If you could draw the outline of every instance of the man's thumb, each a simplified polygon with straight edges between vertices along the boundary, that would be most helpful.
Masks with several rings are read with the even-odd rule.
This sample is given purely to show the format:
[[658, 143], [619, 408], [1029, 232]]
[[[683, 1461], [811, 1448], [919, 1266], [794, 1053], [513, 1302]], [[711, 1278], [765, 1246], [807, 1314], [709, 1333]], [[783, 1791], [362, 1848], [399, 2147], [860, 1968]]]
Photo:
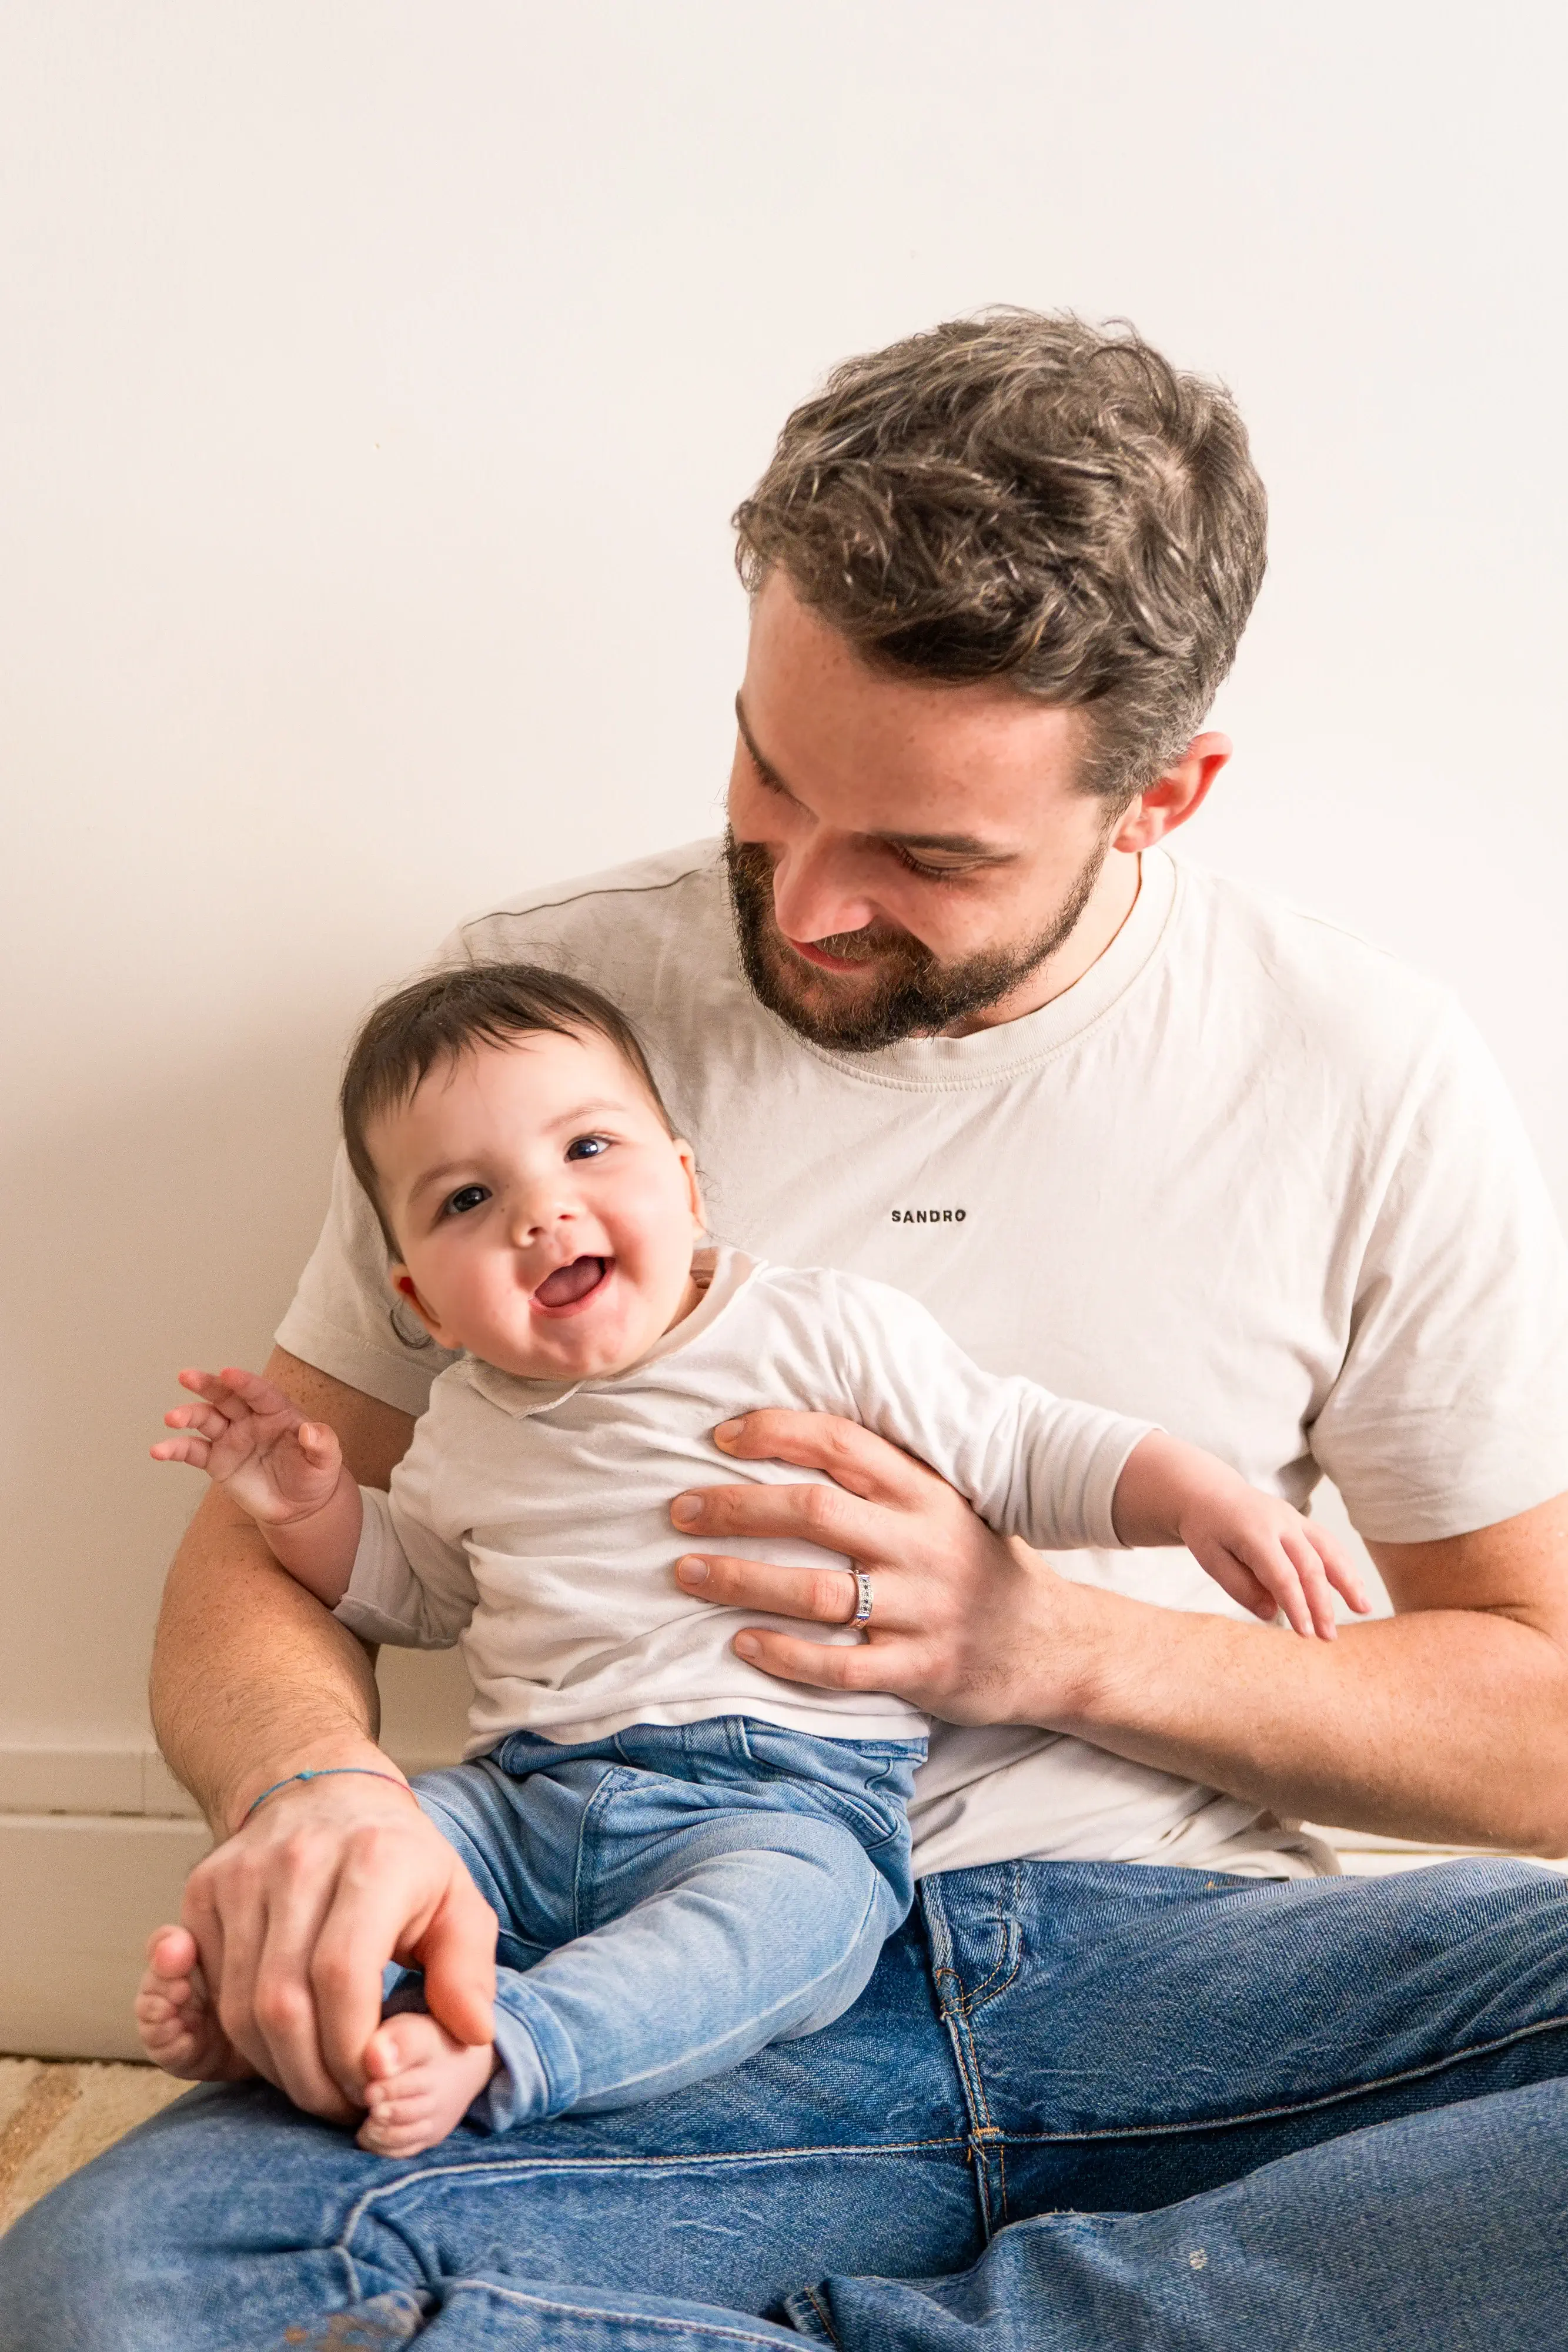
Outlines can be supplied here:
[[448, 1892], [425, 1932], [414, 1955], [424, 1974], [424, 1998], [430, 2011], [454, 2038], [471, 2045], [493, 2041], [496, 1979], [495, 1948], [497, 1931], [497, 1916], [466, 1879]]

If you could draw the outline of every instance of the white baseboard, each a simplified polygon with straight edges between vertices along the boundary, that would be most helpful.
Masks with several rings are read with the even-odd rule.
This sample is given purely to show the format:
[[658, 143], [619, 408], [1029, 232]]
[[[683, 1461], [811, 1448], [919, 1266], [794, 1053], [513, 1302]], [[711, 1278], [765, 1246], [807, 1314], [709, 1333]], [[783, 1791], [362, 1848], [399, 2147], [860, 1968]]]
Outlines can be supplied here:
[[[160, 1820], [200, 1820], [200, 1807], [172, 1774], [156, 1748], [151, 1746], [91, 1747], [79, 1745], [0, 1744], [0, 1815], [36, 1814], [130, 1817]], [[455, 1761], [451, 1753], [418, 1753], [398, 1749], [394, 1759], [410, 1777]]]
[[[198, 1808], [152, 1747], [0, 1746], [0, 2054], [118, 2060], [141, 2056], [131, 2011], [147, 1937], [162, 1921], [178, 1916], [184, 1877], [211, 1844]], [[411, 1774], [450, 1761], [450, 1756], [406, 1756], [396, 1760]]]
[[22, 1813], [135, 1817], [153, 1819], [199, 1819], [199, 1808], [171, 1773], [152, 1745], [110, 1747], [0, 1745], [0, 1815]]
[[209, 1845], [205, 1824], [189, 1820], [12, 1811], [0, 1816], [0, 1883], [5, 1894], [0, 1911], [0, 2052], [16, 2055], [110, 2059], [141, 2056], [131, 2011], [147, 1936], [164, 1919], [177, 1916], [185, 1875]]

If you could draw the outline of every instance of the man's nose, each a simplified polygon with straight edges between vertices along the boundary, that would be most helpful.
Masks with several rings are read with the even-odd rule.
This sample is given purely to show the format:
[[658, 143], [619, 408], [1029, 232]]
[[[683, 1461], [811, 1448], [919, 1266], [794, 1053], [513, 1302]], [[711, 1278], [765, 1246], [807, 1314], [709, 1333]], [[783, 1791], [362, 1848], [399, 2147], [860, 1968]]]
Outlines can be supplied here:
[[810, 942], [864, 929], [876, 919], [876, 909], [859, 884], [850, 846], [819, 840], [785, 846], [778, 855], [773, 872], [773, 892], [776, 920], [787, 938]]

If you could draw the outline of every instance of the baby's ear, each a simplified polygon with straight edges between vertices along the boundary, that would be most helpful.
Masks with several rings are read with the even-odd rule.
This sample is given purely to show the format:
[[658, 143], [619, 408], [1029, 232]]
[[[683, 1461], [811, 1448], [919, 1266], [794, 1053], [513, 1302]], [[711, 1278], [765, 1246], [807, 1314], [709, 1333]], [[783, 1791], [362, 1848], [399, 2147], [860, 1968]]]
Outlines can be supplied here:
[[706, 1232], [706, 1218], [697, 1171], [695, 1153], [688, 1141], [676, 1138], [674, 1147], [686, 1175], [689, 1190], [691, 1212], [699, 1231]]
[[421, 1297], [412, 1276], [402, 1263], [394, 1261], [390, 1267], [390, 1277], [392, 1286], [412, 1307], [434, 1339], [441, 1342], [441, 1332], [435, 1320]]

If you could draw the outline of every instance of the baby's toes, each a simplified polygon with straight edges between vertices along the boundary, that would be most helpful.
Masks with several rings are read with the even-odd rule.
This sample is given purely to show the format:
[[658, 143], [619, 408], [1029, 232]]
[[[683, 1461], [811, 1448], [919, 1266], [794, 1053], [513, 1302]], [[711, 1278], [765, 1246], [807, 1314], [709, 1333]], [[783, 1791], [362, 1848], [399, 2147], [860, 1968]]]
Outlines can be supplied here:
[[164, 2051], [172, 2047], [184, 2037], [177, 2019], [171, 2016], [149, 2017], [139, 2010], [137, 2020], [139, 2036], [145, 2050], [156, 2059], [161, 2059]]
[[136, 2000], [136, 2015], [151, 2020], [164, 2018], [185, 2012], [192, 2004], [192, 1988], [188, 1980], [164, 1978], [149, 1973], [142, 1980]]
[[154, 1930], [149, 1938], [146, 1950], [150, 1976], [157, 1975], [166, 1979], [187, 1979], [197, 1963], [197, 1946], [189, 1930], [179, 1925], [165, 1925]]
[[427, 2118], [433, 2110], [434, 2103], [430, 2087], [408, 2077], [397, 2085], [379, 2085], [375, 2095], [369, 2098], [368, 2114], [370, 2121], [380, 2129], [405, 2126]]
[[438, 2062], [450, 2045], [443, 2029], [425, 2012], [407, 2011], [385, 2019], [369, 2039], [363, 2063], [370, 2087], [384, 2087], [395, 2083], [405, 2083], [410, 2076]]
[[165, 2071], [178, 2074], [188, 2074], [197, 2063], [200, 2053], [199, 2041], [180, 2018], [175, 2016], [157, 2024], [138, 2021], [141, 2043], [150, 2057]]
[[162, 2026], [174, 2012], [173, 2006], [158, 1980], [144, 1981], [136, 1997], [135, 2012], [139, 2024], [150, 2027]]
[[358, 2144], [367, 2151], [392, 2158], [419, 2154], [444, 2135], [436, 2130], [427, 2106], [416, 2111], [408, 2112], [380, 2110], [368, 2115], [358, 2135]]
[[135, 2012], [138, 2027], [145, 2041], [155, 2041], [162, 2044], [172, 2038], [190, 2032], [190, 2021], [184, 2005], [172, 1999], [160, 1984], [143, 1987], [136, 2000]]

